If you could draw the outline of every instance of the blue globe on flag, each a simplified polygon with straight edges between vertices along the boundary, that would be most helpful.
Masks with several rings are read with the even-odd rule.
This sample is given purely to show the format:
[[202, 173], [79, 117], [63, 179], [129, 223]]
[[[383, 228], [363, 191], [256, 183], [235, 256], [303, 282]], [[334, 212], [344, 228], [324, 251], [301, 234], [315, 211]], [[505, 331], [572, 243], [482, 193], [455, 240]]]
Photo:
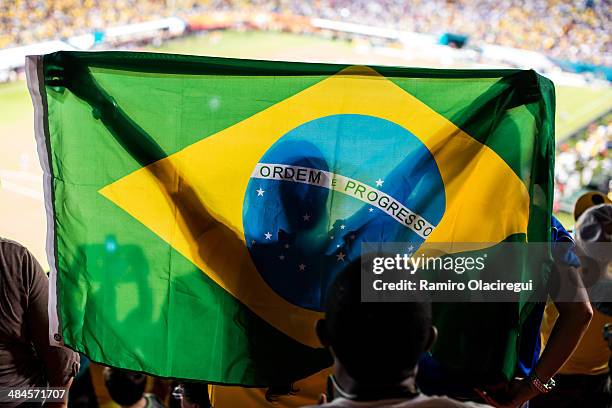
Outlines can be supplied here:
[[268, 285], [285, 300], [307, 309], [322, 311], [327, 289], [338, 272], [350, 262], [361, 256], [361, 243], [405, 242], [407, 252], [412, 252], [427, 239], [444, 214], [445, 206], [444, 184], [433, 156], [419, 139], [404, 128], [390, 121], [371, 116], [351, 114], [341, 114], [324, 117], [305, 123], [282, 136], [261, 158], [248, 184], [243, 205], [243, 222], [246, 243], [255, 266]]

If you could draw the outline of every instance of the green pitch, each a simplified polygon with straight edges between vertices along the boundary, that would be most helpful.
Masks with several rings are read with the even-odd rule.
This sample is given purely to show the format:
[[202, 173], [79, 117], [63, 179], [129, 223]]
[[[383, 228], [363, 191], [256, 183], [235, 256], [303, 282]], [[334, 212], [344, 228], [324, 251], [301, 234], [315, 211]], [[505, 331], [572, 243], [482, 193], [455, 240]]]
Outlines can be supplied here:
[[[0, 87], [0, 126], [8, 124], [18, 119], [21, 115], [29, 113], [31, 110], [31, 100], [24, 82], [14, 82], [12, 83], [2, 84]], [[0, 130], [0, 136], [4, 135], [3, 134], [2, 130]]]
[[596, 118], [612, 110], [612, 89], [603, 89], [568, 87], [564, 87], [556, 86], [557, 101], [556, 120], [556, 136], [557, 140], [563, 140], [579, 129], [588, 124]]
[[348, 41], [337, 41], [311, 36], [285, 33], [265, 32], [247, 32], [227, 31], [193, 36], [175, 40], [167, 43], [158, 48], [150, 47], [150, 50], [171, 53], [203, 55], [238, 58], [277, 60], [299, 60], [322, 61], [336, 60], [340, 56], [344, 56], [354, 54], [353, 48]]
[[[12, 169], [17, 164], [20, 154], [24, 152], [22, 148], [25, 145], [31, 147], [33, 144], [34, 132], [32, 103], [25, 82], [18, 81], [12, 83], [0, 84], [0, 170]], [[25, 141], [26, 138], [30, 140]]]

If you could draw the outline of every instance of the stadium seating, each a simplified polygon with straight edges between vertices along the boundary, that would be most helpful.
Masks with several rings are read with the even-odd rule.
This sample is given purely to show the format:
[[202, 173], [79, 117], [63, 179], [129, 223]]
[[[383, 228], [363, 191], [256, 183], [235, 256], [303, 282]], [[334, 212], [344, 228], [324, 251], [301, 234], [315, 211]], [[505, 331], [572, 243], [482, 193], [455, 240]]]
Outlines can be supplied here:
[[422, 33], [441, 34], [449, 32], [467, 36], [470, 43], [477, 46], [486, 43], [543, 52], [556, 59], [612, 66], [612, 43], [608, 24], [612, 17], [608, 2], [589, 0], [579, 2], [568, 0], [511, 0], [500, 2], [493, 0], [452, 1], [442, 0], [322, 0], [315, 2], [296, 0], [255, 0], [250, 2], [237, 0], [121, 0], [110, 2], [99, 0], [16, 0], [0, 3], [0, 49], [15, 46], [92, 32], [97, 29], [172, 16], [184, 17], [213, 11], [226, 11], [251, 9], [255, 12], [269, 12], [330, 19], [380, 26]]

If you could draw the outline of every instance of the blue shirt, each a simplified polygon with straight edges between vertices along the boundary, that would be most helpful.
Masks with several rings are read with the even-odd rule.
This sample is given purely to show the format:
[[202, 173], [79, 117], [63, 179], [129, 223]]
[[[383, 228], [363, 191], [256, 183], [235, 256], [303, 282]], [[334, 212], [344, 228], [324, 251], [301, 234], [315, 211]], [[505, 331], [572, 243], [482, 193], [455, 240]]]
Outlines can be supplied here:
[[[544, 302], [535, 304], [522, 327], [519, 346], [519, 359], [517, 369], [517, 375], [525, 377], [529, 375], [537, 363], [541, 349], [540, 332], [545, 306]], [[551, 241], [553, 245], [553, 254], [555, 261], [564, 264], [575, 267], [579, 267], [580, 263], [574, 249], [575, 245], [574, 238], [553, 215], [551, 222], [552, 226], [551, 237]]]

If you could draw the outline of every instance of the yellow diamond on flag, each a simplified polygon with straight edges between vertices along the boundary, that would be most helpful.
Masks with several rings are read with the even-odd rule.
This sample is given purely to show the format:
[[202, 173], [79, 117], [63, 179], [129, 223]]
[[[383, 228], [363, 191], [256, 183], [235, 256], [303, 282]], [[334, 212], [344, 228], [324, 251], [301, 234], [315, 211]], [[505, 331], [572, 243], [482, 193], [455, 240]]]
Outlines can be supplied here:
[[[346, 69], [244, 120], [203, 139], [166, 158], [138, 170], [102, 188], [100, 193], [147, 227], [229, 293], [270, 324], [305, 345], [319, 347], [314, 330], [315, 321], [321, 317], [321, 312], [295, 303], [280, 295], [261, 274], [252, 258], [245, 237], [245, 195], [255, 170], [262, 167], [262, 157], [285, 135], [305, 124], [337, 115], [357, 115], [387, 121], [415, 135], [431, 154], [442, 180], [445, 198], [441, 219], [436, 223], [423, 217], [423, 225], [432, 225], [425, 242], [497, 243], [513, 234], [526, 233], [529, 213], [529, 195], [524, 185], [513, 171], [493, 150], [477, 141], [419, 100], [370, 68], [355, 66]], [[379, 176], [359, 190], [361, 181], [334, 172], [337, 163], [331, 163], [324, 174], [348, 180], [344, 192], [328, 184], [329, 194], [341, 200], [365, 200], [368, 194], [382, 196], [381, 190], [390, 182]], [[356, 162], [367, 156], [368, 151], [354, 151]], [[319, 182], [309, 179], [304, 169], [302, 184]], [[299, 268], [303, 273], [311, 273], [305, 260]], [[347, 198], [347, 187], [355, 184], [351, 197]], [[261, 187], [255, 197], [271, 193]], [[303, 213], [303, 221], [309, 222], [311, 214]], [[344, 254], [333, 257], [340, 262], [344, 260]], [[491, 198], [504, 205], [491, 205]], [[383, 211], [377, 217], [391, 217]], [[286, 259], [284, 254], [278, 254], [281, 261]], [[296, 172], [305, 167], [293, 167]], [[265, 243], [267, 235], [260, 239]]]

